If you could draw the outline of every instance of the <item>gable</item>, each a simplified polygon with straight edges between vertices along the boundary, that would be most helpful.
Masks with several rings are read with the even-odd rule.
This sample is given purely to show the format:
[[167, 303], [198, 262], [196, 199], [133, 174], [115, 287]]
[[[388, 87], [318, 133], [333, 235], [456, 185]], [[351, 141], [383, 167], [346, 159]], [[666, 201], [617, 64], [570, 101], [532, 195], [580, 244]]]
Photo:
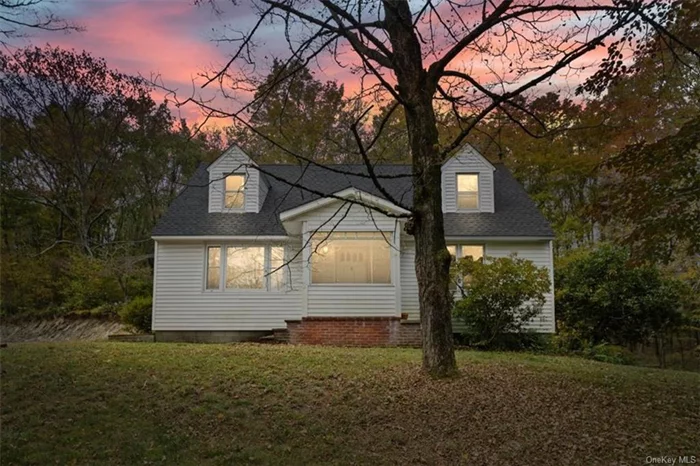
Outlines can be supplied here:
[[473, 167], [479, 167], [479, 170], [488, 170], [495, 171], [495, 166], [479, 152], [475, 148], [469, 144], [465, 144], [462, 148], [451, 157], [443, 164], [442, 169], [447, 170], [455, 169], [457, 167], [467, 165]]
[[[442, 202], [443, 212], [479, 212], [492, 213], [496, 211], [494, 178], [495, 166], [479, 153], [473, 146], [466, 144], [441, 167], [442, 175], [441, 179], [442, 189]], [[458, 174], [474, 174], [478, 176], [478, 204], [476, 208], [464, 210], [458, 208], [457, 201], [457, 178]]]
[[[268, 186], [261, 176], [256, 164], [239, 146], [233, 145], [211, 164], [206, 168], [209, 175], [209, 188], [208, 213], [216, 213], [259, 212], [267, 194]], [[227, 209], [224, 204], [225, 192], [225, 177], [232, 174], [245, 175], [245, 185], [244, 204], [242, 209]]]
[[[302, 223], [306, 223], [308, 231], [342, 230], [346, 227], [353, 231], [393, 230], [397, 219], [394, 215], [409, 214], [410, 212], [384, 199], [354, 188], [349, 188], [332, 194], [333, 197], [320, 198], [286, 211], [280, 212], [279, 217], [287, 231], [291, 234], [299, 234], [302, 230]], [[355, 200], [364, 205], [344, 201], [342, 199]], [[374, 206], [377, 210], [373, 209], [367, 206]]]
[[329, 197], [321, 198], [280, 213], [280, 219], [283, 221], [289, 220], [333, 203], [343, 202], [339, 198], [359, 201], [367, 205], [371, 205], [384, 212], [399, 214], [408, 214], [408, 211], [386, 200], [355, 188], [349, 188], [332, 194], [333, 197]]
[[223, 165], [227, 168], [233, 167], [236, 168], [249, 167], [256, 166], [255, 162], [241, 149], [238, 145], [234, 144], [227, 149], [213, 162], [207, 167], [207, 171], [211, 172], [221, 170]]

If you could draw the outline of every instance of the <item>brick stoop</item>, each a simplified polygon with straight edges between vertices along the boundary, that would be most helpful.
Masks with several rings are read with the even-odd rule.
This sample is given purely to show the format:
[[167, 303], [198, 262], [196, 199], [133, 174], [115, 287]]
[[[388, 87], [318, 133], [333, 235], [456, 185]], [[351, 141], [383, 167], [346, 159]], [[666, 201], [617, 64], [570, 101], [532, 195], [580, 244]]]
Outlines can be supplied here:
[[369, 347], [388, 346], [420, 346], [420, 325], [416, 322], [406, 322], [397, 317], [304, 317], [300, 320], [287, 321], [287, 327], [289, 338], [289, 343], [298, 344]]

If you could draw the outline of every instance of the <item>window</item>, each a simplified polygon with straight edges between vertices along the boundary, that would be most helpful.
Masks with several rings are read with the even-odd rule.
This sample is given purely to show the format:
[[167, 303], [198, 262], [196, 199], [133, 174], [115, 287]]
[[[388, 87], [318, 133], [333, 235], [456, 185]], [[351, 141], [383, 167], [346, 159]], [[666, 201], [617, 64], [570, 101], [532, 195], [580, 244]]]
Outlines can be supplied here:
[[228, 209], [243, 209], [245, 197], [244, 193], [245, 187], [245, 175], [228, 175], [225, 179], [225, 184], [224, 207]]
[[262, 289], [264, 284], [264, 263], [265, 247], [226, 247], [226, 289]]
[[473, 260], [477, 261], [483, 259], [483, 249], [484, 249], [482, 245], [460, 245], [460, 258], [467, 257], [472, 257]]
[[478, 209], [478, 184], [479, 178], [478, 174], [457, 174], [457, 209]]
[[388, 241], [390, 233], [356, 232], [336, 232], [328, 234], [315, 235], [312, 244], [312, 252], [311, 261], [312, 265], [311, 278], [312, 283], [319, 284], [337, 283], [350, 284], [360, 283], [367, 284], [391, 284], [391, 271], [390, 248]]
[[207, 268], [206, 289], [219, 289], [220, 283], [220, 273], [221, 247], [207, 247]]
[[207, 246], [207, 264], [205, 290], [229, 290], [238, 289], [282, 291], [286, 289], [288, 282], [286, 278], [289, 272], [285, 262], [285, 248], [281, 246], [225, 246]]
[[[483, 245], [470, 245], [462, 244], [460, 245], [447, 245], [447, 249], [454, 259], [460, 259], [466, 257], [472, 257], [473, 260], [478, 261], [483, 260], [484, 250]], [[469, 281], [469, 276], [458, 277], [456, 281], [452, 281], [450, 289], [454, 291], [459, 287], [463, 293], [462, 284]]]

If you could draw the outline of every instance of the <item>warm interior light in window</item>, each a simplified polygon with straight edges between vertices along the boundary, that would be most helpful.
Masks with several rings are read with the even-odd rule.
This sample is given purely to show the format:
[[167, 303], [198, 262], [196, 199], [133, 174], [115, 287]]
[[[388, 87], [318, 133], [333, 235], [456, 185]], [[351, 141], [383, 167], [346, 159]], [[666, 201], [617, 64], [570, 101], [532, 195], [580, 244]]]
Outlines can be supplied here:
[[328, 253], [329, 248], [327, 247], [329, 246], [323, 246], [322, 251], [324, 254]]

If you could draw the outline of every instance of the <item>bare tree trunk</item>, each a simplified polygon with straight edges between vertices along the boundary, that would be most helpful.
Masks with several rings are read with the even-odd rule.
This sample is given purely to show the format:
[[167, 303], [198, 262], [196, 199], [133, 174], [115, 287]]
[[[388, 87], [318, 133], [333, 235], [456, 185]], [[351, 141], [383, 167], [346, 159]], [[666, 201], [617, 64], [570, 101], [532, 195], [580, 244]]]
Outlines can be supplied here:
[[413, 203], [414, 213], [413, 224], [409, 232], [415, 235], [416, 253], [415, 262], [419, 293], [423, 355], [423, 368], [431, 375], [441, 377], [452, 375], [456, 372], [451, 316], [452, 300], [449, 291], [449, 269], [451, 258], [446, 248], [442, 209], [441, 168], [442, 162], [438, 145], [438, 131], [433, 105], [433, 97], [437, 85], [423, 68], [421, 46], [412, 23], [412, 16], [408, 2], [384, 1], [386, 27], [393, 49], [392, 61], [398, 83], [397, 90], [405, 111], [413, 168]]
[[[412, 144], [414, 169], [421, 172], [414, 178], [414, 208], [416, 212], [414, 220], [414, 230], [416, 250], [415, 263], [419, 292], [419, 296], [423, 350], [423, 368], [432, 375], [440, 377], [450, 375], [456, 372], [451, 316], [452, 298], [449, 291], [449, 270], [451, 258], [446, 248], [441, 201], [441, 168], [439, 163], [435, 163], [437, 154], [430, 154], [435, 146], [430, 143], [416, 147]], [[420, 131], [413, 130], [414, 135]]]

